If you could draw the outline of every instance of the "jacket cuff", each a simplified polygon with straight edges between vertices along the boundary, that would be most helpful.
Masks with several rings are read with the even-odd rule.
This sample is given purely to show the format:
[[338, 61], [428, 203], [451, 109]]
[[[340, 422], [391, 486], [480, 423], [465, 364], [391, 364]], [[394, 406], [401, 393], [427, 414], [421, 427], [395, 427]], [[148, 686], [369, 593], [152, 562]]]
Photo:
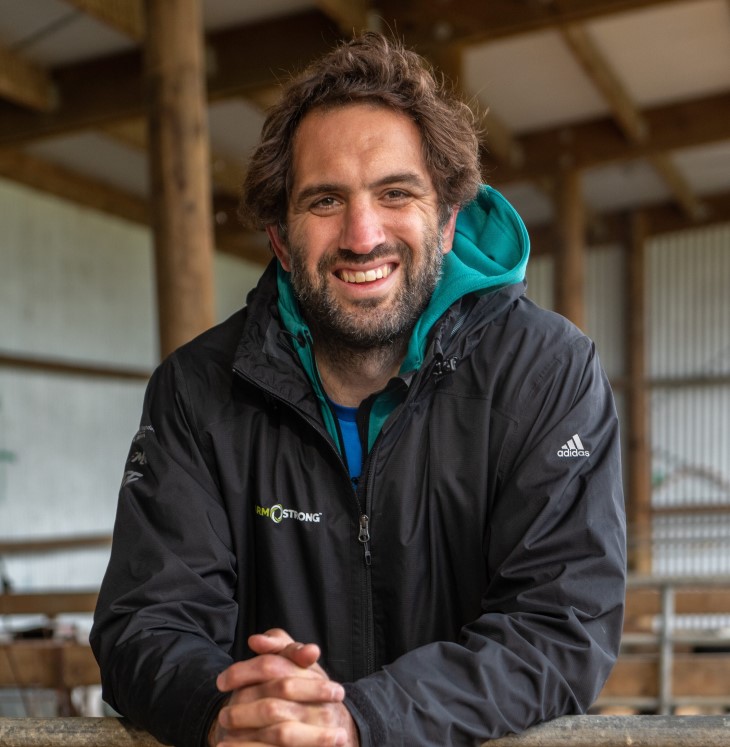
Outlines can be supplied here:
[[215, 683], [217, 675], [214, 675], [199, 686], [192, 695], [184, 712], [181, 721], [182, 727], [178, 733], [184, 735], [183, 740], [179, 747], [208, 747], [208, 735], [210, 728], [220, 709], [230, 694], [218, 691]]
[[344, 684], [346, 695], [344, 704], [349, 710], [358, 729], [361, 747], [381, 747], [387, 744], [385, 724], [380, 715], [370, 702], [354, 684]]

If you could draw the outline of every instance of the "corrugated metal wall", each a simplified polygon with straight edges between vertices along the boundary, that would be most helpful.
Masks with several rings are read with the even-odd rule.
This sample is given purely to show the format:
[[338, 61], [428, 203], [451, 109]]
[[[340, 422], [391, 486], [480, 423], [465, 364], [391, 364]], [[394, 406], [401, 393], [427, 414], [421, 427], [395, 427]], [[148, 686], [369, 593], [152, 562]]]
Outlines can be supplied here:
[[653, 563], [656, 574], [730, 574], [730, 226], [721, 226], [658, 238], [648, 242], [648, 373], [651, 390], [651, 405], [653, 544]]

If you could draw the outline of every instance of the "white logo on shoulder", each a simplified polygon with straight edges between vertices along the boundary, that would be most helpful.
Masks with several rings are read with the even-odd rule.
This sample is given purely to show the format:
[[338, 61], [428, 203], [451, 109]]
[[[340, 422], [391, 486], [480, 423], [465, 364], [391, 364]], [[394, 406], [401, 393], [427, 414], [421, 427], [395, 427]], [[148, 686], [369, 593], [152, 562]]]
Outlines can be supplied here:
[[590, 456], [590, 452], [585, 448], [578, 434], [576, 433], [557, 452], [557, 457], [586, 457]]
[[125, 486], [140, 479], [143, 475], [142, 473], [130, 470], [125, 472], [122, 483], [122, 487], [126, 487]]

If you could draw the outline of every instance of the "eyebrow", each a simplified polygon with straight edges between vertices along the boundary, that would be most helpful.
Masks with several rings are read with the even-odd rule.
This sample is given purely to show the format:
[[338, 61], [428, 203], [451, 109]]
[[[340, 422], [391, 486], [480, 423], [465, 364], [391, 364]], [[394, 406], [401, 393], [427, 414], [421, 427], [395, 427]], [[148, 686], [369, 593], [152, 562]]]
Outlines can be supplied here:
[[[389, 174], [369, 184], [368, 188], [378, 188], [393, 184], [402, 184], [412, 186], [425, 191], [429, 188], [424, 181], [417, 173], [413, 172], [399, 172], [401, 173]], [[307, 200], [318, 195], [334, 192], [336, 193], [349, 191], [346, 186], [342, 184], [324, 182], [324, 183], [313, 184], [303, 188], [297, 194], [293, 196], [294, 202], [299, 203]]]

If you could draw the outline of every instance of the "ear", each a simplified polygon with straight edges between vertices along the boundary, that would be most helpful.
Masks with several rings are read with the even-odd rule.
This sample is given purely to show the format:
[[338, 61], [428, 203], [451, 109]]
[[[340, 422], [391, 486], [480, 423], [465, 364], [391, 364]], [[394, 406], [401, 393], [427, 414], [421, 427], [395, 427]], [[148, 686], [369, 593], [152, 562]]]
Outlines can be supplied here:
[[442, 253], [445, 255], [452, 249], [455, 232], [456, 222], [459, 211], [457, 207], [452, 207], [448, 218], [441, 230], [442, 235], [443, 247]]
[[282, 238], [278, 226], [271, 224], [265, 227], [273, 252], [280, 262], [285, 271], [290, 272], [291, 268], [288, 247], [286, 243]]

